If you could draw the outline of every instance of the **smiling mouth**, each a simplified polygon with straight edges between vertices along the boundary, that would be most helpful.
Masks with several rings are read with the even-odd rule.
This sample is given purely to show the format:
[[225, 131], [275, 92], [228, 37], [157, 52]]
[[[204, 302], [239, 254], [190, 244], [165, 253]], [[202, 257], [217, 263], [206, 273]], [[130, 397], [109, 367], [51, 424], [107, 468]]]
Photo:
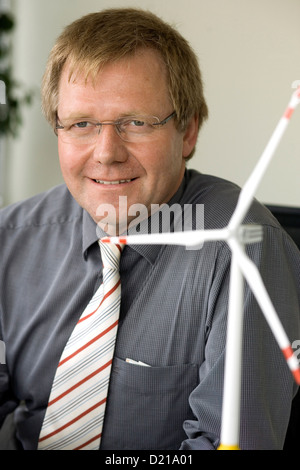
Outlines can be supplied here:
[[129, 183], [135, 179], [135, 178], [131, 179], [126, 179], [122, 180], [108, 181], [98, 180], [94, 179], [95, 182], [99, 184], [108, 185], [117, 185], [127, 183]]

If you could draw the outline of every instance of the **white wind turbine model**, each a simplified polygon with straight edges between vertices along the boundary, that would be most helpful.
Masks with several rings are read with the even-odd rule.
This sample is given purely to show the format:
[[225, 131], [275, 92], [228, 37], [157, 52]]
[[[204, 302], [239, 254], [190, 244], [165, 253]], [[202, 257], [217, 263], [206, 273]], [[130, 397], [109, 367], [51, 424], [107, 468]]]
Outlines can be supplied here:
[[227, 227], [222, 229], [185, 231], [183, 236], [182, 232], [121, 236], [123, 237], [106, 237], [102, 241], [114, 243], [135, 244], [170, 244], [196, 248], [206, 241], [223, 240], [227, 242], [232, 252], [226, 347], [226, 353], [222, 416], [221, 439], [220, 450], [239, 450], [240, 409], [242, 339], [243, 314], [243, 275], [248, 283], [259, 305], [297, 383], [300, 384], [300, 372], [299, 363], [267, 292], [257, 267], [245, 253], [245, 245], [261, 241], [263, 237], [262, 227], [258, 225], [242, 225], [244, 218], [252, 202], [258, 186], [265, 172], [284, 133], [295, 108], [300, 102], [300, 87], [293, 93], [287, 108], [278, 123], [269, 141], [256, 166], [242, 189], [234, 212]]

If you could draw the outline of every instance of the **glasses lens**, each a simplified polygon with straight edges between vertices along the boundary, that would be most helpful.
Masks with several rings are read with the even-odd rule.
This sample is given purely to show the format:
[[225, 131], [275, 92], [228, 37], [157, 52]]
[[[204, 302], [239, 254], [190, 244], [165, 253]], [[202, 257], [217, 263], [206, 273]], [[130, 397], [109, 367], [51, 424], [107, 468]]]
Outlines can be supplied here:
[[63, 142], [72, 144], [77, 146], [94, 144], [103, 126], [108, 125], [113, 125], [117, 133], [122, 140], [129, 142], [142, 142], [151, 139], [153, 132], [161, 127], [160, 124], [165, 125], [164, 121], [160, 122], [158, 118], [153, 116], [147, 116], [133, 115], [114, 121], [101, 122], [90, 120], [67, 122], [57, 126], [57, 132]]
[[66, 122], [61, 125], [57, 125], [57, 133], [60, 137], [63, 142], [73, 144], [86, 144], [86, 143], [96, 139], [96, 137], [99, 132], [99, 124], [97, 121], [85, 120], [87, 121], [82, 121]]
[[119, 120], [116, 126], [117, 130], [119, 133], [120, 137], [129, 142], [134, 141], [139, 141], [147, 139], [152, 134], [155, 129], [154, 124], [156, 124], [160, 121], [156, 118], [151, 116], [130, 116], [130, 117]]

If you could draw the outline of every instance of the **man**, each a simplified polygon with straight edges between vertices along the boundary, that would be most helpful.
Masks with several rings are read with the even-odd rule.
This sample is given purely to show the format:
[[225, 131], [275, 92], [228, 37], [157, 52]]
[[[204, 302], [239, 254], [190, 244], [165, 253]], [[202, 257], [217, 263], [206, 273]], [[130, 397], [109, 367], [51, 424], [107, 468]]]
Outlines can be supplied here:
[[[44, 433], [58, 366], [65, 347], [85, 307], [102, 281], [102, 266], [98, 240], [106, 235], [140, 231], [145, 222], [133, 208], [146, 208], [146, 227], [150, 229], [158, 207], [180, 207], [183, 215], [188, 208], [204, 205], [204, 227], [209, 230], [226, 226], [236, 205], [240, 189], [232, 183], [186, 169], [186, 161], [193, 155], [199, 130], [207, 115], [200, 74], [195, 55], [185, 40], [172, 28], [150, 13], [132, 9], [115, 9], [89, 15], [68, 26], [57, 41], [49, 58], [42, 89], [44, 113], [57, 135], [60, 164], [66, 184], [3, 210], [0, 217], [2, 255], [1, 270], [1, 338], [6, 348], [6, 361], [0, 367], [1, 419], [14, 410], [17, 440], [23, 449], [40, 449], [53, 433]], [[218, 449], [220, 437], [228, 296], [231, 252], [225, 242], [211, 242], [194, 251], [177, 246], [126, 246], [121, 254], [120, 269], [122, 296], [118, 329], [103, 426], [95, 445], [102, 450], [149, 449]], [[279, 348], [250, 290], [246, 287], [244, 302], [245, 313], [240, 445], [242, 449], [282, 449], [296, 386]], [[263, 242], [247, 246], [247, 252], [257, 265], [291, 342], [299, 337], [299, 251], [265, 208], [255, 201], [244, 222], [261, 224], [264, 228]], [[70, 448], [60, 439], [51, 448]], [[84, 425], [77, 430], [85, 448]], [[175, 230], [175, 221], [171, 219], [169, 231]], [[193, 227], [197, 226], [197, 211], [192, 220]], [[73, 421], [80, 422], [82, 414], [77, 414]], [[127, 210], [120, 209], [125, 200]]]

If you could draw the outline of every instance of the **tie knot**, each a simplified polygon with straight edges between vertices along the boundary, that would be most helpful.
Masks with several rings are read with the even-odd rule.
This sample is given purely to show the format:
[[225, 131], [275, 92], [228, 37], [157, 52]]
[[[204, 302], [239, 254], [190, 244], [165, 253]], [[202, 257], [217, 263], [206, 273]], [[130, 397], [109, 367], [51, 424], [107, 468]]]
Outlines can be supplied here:
[[109, 243], [103, 243], [100, 239], [98, 242], [101, 251], [101, 255], [104, 269], [108, 269], [119, 270], [119, 264], [122, 251], [125, 245]]

